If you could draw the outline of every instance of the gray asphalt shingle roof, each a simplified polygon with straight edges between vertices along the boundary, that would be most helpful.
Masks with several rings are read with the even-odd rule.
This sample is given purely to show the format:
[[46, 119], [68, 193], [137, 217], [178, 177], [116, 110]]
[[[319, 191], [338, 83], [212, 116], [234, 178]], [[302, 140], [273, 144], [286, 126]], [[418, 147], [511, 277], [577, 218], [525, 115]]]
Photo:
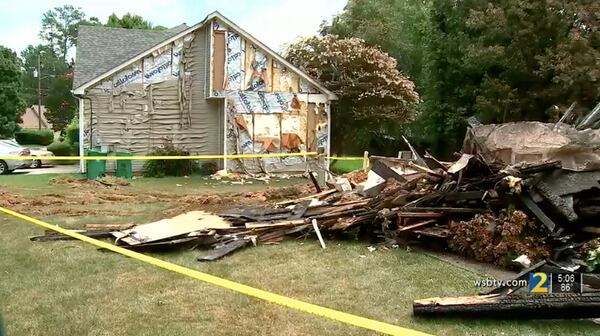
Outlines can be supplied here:
[[131, 58], [188, 28], [185, 24], [183, 24], [167, 30], [154, 30], [132, 29], [117, 28], [98, 26], [87, 26], [83, 25], [79, 27], [74, 74], [73, 89], [77, 88], [88, 81], [114, 68], [125, 61]]

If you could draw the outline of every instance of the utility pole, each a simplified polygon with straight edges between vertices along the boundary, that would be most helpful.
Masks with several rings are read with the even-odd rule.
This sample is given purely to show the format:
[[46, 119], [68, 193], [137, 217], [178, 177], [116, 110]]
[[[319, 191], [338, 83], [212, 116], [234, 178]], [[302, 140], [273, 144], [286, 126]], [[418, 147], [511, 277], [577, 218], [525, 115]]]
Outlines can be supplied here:
[[41, 52], [38, 52], [38, 103], [38, 129], [41, 130], [42, 126], [42, 115], [41, 106], [42, 102], [41, 87]]

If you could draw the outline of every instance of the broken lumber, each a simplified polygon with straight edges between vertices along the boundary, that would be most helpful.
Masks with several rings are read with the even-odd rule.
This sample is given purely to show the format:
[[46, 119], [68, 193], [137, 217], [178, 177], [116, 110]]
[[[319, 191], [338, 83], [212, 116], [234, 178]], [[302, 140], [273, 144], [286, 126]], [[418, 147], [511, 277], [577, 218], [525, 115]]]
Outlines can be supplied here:
[[537, 295], [522, 297], [510, 295], [502, 296], [496, 294], [466, 297], [439, 297], [413, 301], [413, 314], [417, 316], [438, 317], [461, 317], [507, 319], [571, 319], [594, 318], [600, 317], [600, 295], [596, 293], [585, 294]]
[[[49, 241], [72, 240], [76, 240], [76, 238], [66, 235], [60, 233], [52, 232], [46, 232], [46, 234], [44, 235], [33, 236], [29, 237], [30, 241], [36, 241], [40, 242], [45, 241]], [[88, 237], [95, 238], [106, 238], [111, 237], [111, 231], [97, 231], [75, 230], [71, 230], [72, 232], [80, 234]]]
[[222, 245], [212, 250], [206, 255], [198, 257], [197, 261], [213, 261], [221, 258], [228, 254], [232, 253], [235, 251], [244, 247], [251, 242], [249, 239], [238, 239]]
[[539, 207], [532, 199], [530, 195], [520, 194], [520, 198], [526, 208], [537, 217], [540, 222], [551, 232], [554, 232], [556, 225]]
[[135, 226], [135, 224], [86, 224], [85, 227], [86, 230], [92, 230], [111, 231], [126, 230], [131, 228]]
[[333, 189], [329, 189], [316, 194], [298, 198], [293, 200], [288, 200], [276, 203], [276, 205], [283, 206], [291, 205], [294, 204], [299, 203], [306, 200], [315, 199], [319, 199], [337, 192], [337, 190]]
[[434, 224], [438, 221], [435, 220], [428, 220], [426, 221], [414, 224], [401, 227], [396, 230], [396, 232], [410, 231], [413, 230], [426, 227], [427, 226]]
[[398, 173], [381, 161], [377, 160], [372, 163], [371, 170], [381, 177], [386, 180], [393, 178], [400, 182], [405, 182], [406, 180], [403, 176]]

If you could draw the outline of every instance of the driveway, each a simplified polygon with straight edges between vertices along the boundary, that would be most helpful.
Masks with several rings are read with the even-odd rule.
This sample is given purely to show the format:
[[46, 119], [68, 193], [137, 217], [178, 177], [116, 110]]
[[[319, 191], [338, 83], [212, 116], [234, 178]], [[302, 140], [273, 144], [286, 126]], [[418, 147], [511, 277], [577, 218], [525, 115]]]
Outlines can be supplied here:
[[79, 164], [75, 164], [73, 165], [62, 165], [48, 166], [44, 166], [40, 168], [33, 168], [21, 169], [15, 170], [15, 173], [28, 174], [32, 175], [47, 174], [60, 174], [79, 173]]

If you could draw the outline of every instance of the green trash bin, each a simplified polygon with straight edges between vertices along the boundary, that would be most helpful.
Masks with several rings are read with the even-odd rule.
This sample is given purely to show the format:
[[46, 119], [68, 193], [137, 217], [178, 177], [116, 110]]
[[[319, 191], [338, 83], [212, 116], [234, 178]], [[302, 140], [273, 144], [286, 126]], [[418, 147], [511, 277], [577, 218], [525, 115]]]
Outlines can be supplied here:
[[[105, 172], [106, 168], [106, 160], [86, 160], [86, 177], [89, 179], [95, 179], [102, 176]], [[108, 151], [92, 150], [91, 149], [86, 151], [86, 156], [108, 156]]]
[[[130, 160], [116, 160], [116, 176], [118, 177], [122, 177], [128, 179], [132, 178], [133, 176], [132, 165], [132, 161]], [[116, 156], [124, 156], [122, 157], [132, 156], [132, 154], [127, 152], [115, 152]]]

